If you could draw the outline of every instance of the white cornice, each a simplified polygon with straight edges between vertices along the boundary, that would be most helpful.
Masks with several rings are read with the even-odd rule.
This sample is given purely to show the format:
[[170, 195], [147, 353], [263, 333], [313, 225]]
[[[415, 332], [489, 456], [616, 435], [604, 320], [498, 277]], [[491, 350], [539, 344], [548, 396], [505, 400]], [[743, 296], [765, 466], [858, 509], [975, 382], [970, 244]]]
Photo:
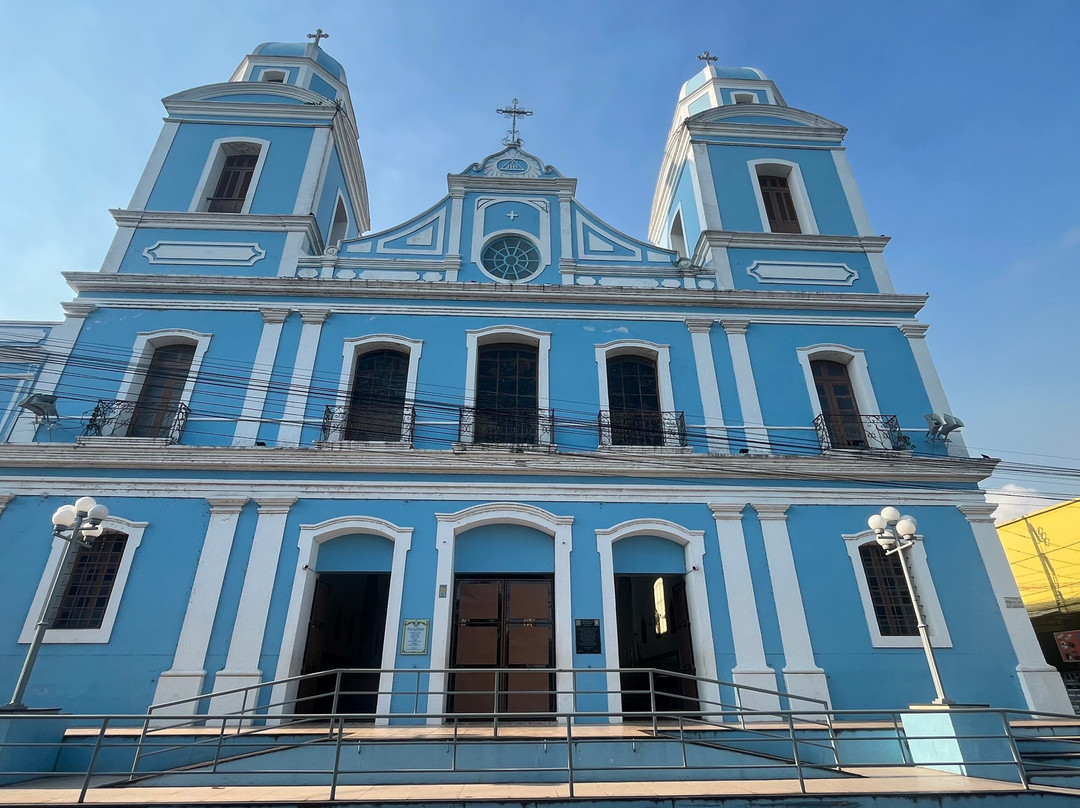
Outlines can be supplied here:
[[796, 457], [695, 454], [691, 456], [643, 455], [635, 466], [627, 454], [527, 452], [519, 455], [506, 451], [471, 448], [463, 452], [342, 446], [331, 450], [239, 447], [168, 446], [148, 452], [143, 448], [110, 447], [109, 452], [89, 453], [74, 444], [6, 444], [0, 444], [0, 464], [12, 468], [77, 468], [82, 472], [112, 469], [183, 470], [226, 473], [245, 471], [329, 474], [353, 473], [478, 475], [487, 476], [496, 468], [507, 474], [557, 476], [565, 478], [605, 476], [613, 478], [746, 479], [755, 487], [765, 480], [811, 481], [823, 484], [855, 481], [949, 483], [974, 484], [990, 476], [999, 461], [993, 459], [882, 457], [860, 455]]
[[774, 124], [728, 123], [716, 123], [708, 121], [698, 122], [688, 121], [686, 127], [694, 142], [709, 142], [709, 137], [732, 137], [745, 138], [753, 142], [760, 143], [769, 139], [817, 143], [824, 142], [839, 144], [847, 132], [842, 128], [815, 128], [800, 126], [786, 126]]
[[452, 194], [455, 190], [472, 191], [486, 191], [516, 193], [569, 193], [572, 197], [576, 192], [577, 180], [573, 178], [531, 178], [478, 176], [462, 174], [447, 174], [448, 191]]
[[[914, 315], [924, 306], [928, 295], [738, 290], [700, 290], [618, 287], [588, 287], [547, 284], [533, 286], [450, 282], [429, 283], [377, 280], [345, 280], [228, 276], [137, 275], [69, 272], [63, 274], [70, 286], [78, 292], [187, 295], [197, 290], [200, 295], [335, 298], [346, 304], [359, 300], [402, 299], [440, 301], [499, 302], [593, 304], [605, 306], [689, 307], [700, 310], [743, 308], [793, 310], [806, 309], [855, 312], [877, 312]], [[535, 316], [547, 316], [547, 311], [537, 311]]]
[[298, 215], [252, 214], [165, 211], [142, 211], [111, 208], [110, 212], [119, 227], [133, 228], [140, 227], [149, 227], [161, 229], [198, 230], [303, 232], [315, 250], [321, 252], [323, 248], [321, 232], [313, 214]]
[[840, 251], [849, 252], [882, 253], [891, 239], [887, 236], [854, 236], [774, 233], [732, 231], [704, 231], [699, 239], [707, 241], [711, 247], [734, 248], [789, 249]]

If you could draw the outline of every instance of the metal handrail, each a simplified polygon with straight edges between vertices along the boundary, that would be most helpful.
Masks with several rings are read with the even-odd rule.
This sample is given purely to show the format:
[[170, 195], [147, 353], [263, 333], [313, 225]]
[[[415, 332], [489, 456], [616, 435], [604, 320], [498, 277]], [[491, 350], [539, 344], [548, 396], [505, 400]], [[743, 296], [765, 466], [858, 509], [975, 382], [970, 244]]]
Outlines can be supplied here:
[[[445, 719], [452, 725], [452, 735], [439, 743], [449, 742], [452, 747], [451, 765], [434, 768], [381, 768], [383, 774], [421, 775], [425, 773], [459, 773], [466, 776], [480, 773], [517, 772], [522, 774], [564, 771], [571, 796], [583, 774], [635, 770], [644, 772], [680, 770], [688, 772], [707, 769], [713, 772], [723, 769], [774, 769], [785, 764], [790, 766], [802, 792], [806, 791], [805, 778], [810, 771], [821, 768], [843, 770], [843, 765], [825, 766], [805, 761], [800, 751], [821, 730], [813, 725], [808, 729], [804, 721], [808, 713], [788, 710], [777, 712], [780, 734], [769, 735], [767, 739], [771, 744], [785, 737], [792, 743], [792, 758], [779, 761], [769, 754], [761, 764], [742, 761], [730, 764], [700, 763], [692, 765], [686, 755], [686, 745], [696, 743], [685, 734], [685, 721], [701, 719], [700, 715], [660, 715], [665, 720], [678, 719], [682, 757], [680, 763], [648, 765], [636, 759], [632, 766], [600, 765], [581, 766], [574, 758], [575, 750], [583, 745], [610, 742], [610, 736], [575, 733], [574, 728], [582, 726], [577, 718], [596, 717], [597, 713], [555, 712], [552, 717], [562, 722], [568, 759], [565, 765], [464, 767], [458, 765], [457, 746], [490, 742], [491, 736], [471, 736], [458, 732], [462, 723], [487, 717], [488, 713], [447, 714], [443, 713], [423, 714], [418, 717]], [[965, 734], [957, 738], [964, 741], [1003, 740], [1010, 742], [1010, 759], [977, 761], [980, 767], [1004, 767], [1016, 769], [1023, 789], [1039, 788], [1028, 779], [1009, 717], [1020, 719], [1063, 719], [1080, 726], [1077, 716], [999, 708], [962, 707], [953, 709], [960, 712], [999, 716], [1002, 731]], [[83, 715], [65, 717], [71, 722], [100, 727], [93, 742], [64, 742], [66, 746], [93, 750], [83, 778], [79, 801], [83, 800], [93, 777], [123, 776], [120, 772], [97, 770], [97, 763], [105, 749], [131, 747], [128, 740], [110, 741], [109, 728], [146, 719], [141, 715]], [[301, 770], [273, 769], [280, 773], [305, 773], [330, 777], [331, 799], [335, 797], [341, 774], [368, 773], [372, 770], [342, 768], [340, 750], [345, 741], [346, 721], [370, 717], [349, 713], [327, 714], [288, 714], [286, 719], [327, 722], [332, 730], [328, 738], [319, 726], [311, 728], [319, 735], [307, 743], [334, 743], [333, 765], [329, 768], [309, 768]], [[903, 745], [925, 738], [902, 733], [898, 716], [908, 711], [877, 709], [830, 711], [830, 718], [845, 720], [869, 716], [890, 718], [896, 732], [896, 742]], [[167, 769], [145, 774], [203, 774], [210, 765], [210, 760], [193, 766]], [[276, 738], [267, 738], [265, 747], [241, 753], [240, 758], [297, 745], [283, 744]], [[5, 714], [4, 719], [25, 720], [57, 720], [55, 715], [25, 714]], [[367, 745], [377, 744], [416, 743], [415, 739], [386, 737], [362, 741]], [[0, 751], [12, 747], [55, 747], [60, 744], [0, 742]], [[503, 737], [499, 742], [509, 744], [534, 744], [541, 741], [534, 737]], [[670, 743], [673, 739], [663, 736], [635, 736], [634, 743]], [[71, 772], [20, 772], [6, 774], [37, 776], [70, 776]], [[896, 765], [894, 759], [877, 763], [858, 762], [861, 768]], [[745, 720], [753, 712], [737, 711], [741, 732], [747, 732]], [[205, 717], [225, 723], [236, 718], [234, 714], [218, 714]], [[233, 773], [254, 775], [267, 769], [234, 769]], [[965, 760], [934, 762], [941, 766], [965, 766]], [[191, 748], [174, 742], [172, 749]], [[621, 713], [600, 713], [610, 718]], [[258, 746], [249, 739], [244, 746]], [[214, 767], [220, 759], [220, 753], [216, 753]], [[552, 743], [551, 738], [544, 738], [541, 742]], [[868, 740], [887, 741], [886, 737]], [[915, 765], [906, 757], [908, 767]], [[1080, 788], [1070, 792], [1080, 795]]]

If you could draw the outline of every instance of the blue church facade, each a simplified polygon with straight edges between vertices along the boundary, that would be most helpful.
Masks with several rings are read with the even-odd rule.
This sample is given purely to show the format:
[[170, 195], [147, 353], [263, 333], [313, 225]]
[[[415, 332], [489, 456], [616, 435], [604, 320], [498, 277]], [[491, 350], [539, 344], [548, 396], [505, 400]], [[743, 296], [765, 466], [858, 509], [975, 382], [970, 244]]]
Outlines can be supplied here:
[[[1043, 660], [979, 486], [994, 462], [969, 458], [959, 433], [927, 436], [925, 414], [951, 411], [917, 318], [926, 296], [896, 293], [844, 152], [842, 125], [790, 106], [760, 70], [709, 65], [680, 89], [644, 240], [617, 231], [578, 200], [576, 181], [526, 151], [519, 140], [448, 177], [447, 195], [397, 227], [371, 234], [364, 170], [344, 69], [316, 45], [268, 43], [245, 58], [230, 80], [166, 97], [167, 119], [128, 207], [112, 211], [118, 230], [100, 271], [68, 274], [75, 296], [62, 323], [0, 322], [0, 611], [0, 682], [14, 682], [65, 543], [44, 538], [54, 509], [88, 493], [109, 506], [105, 542], [70, 559], [58, 608], [26, 700], [79, 712], [143, 713], [150, 705], [183, 700], [183, 709], [223, 712], [248, 706], [234, 690], [333, 668], [380, 669], [363, 687], [380, 692], [356, 711], [437, 715], [450, 711], [634, 710], [637, 684], [619, 668], [654, 668], [694, 677], [683, 704], [731, 702], [730, 681], [746, 709], [779, 709], [778, 691], [823, 700], [836, 709], [897, 708], [933, 695], [912, 606], [865, 520], [888, 504], [916, 516], [921, 534], [910, 553], [920, 601], [951, 698], [964, 702], [1072, 713], [1058, 673]], [[303, 685], [284, 680], [259, 697], [284, 706], [303, 696]], [[38, 417], [18, 405], [30, 394], [55, 397], [56, 414]], [[572, 692], [589, 669], [592, 696], [576, 703]], [[486, 668], [505, 668], [497, 703]]]

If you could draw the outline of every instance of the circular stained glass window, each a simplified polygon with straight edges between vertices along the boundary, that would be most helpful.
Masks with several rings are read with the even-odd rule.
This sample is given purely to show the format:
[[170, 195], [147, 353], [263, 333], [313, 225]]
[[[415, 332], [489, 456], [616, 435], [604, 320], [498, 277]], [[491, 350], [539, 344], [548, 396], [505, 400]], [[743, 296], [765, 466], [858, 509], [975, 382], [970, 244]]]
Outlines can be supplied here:
[[527, 239], [519, 236], [505, 236], [494, 240], [487, 245], [482, 253], [481, 260], [484, 269], [493, 276], [499, 279], [510, 281], [525, 280], [537, 273], [540, 261], [539, 253], [535, 245]]

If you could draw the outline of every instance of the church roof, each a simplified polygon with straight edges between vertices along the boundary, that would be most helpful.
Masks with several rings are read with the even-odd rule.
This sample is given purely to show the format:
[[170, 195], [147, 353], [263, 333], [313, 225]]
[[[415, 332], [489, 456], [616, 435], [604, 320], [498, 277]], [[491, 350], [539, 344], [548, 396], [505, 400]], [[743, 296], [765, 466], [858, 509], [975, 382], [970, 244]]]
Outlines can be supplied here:
[[[304, 57], [308, 54], [309, 43], [291, 43], [269, 42], [261, 44], [253, 50], [252, 55]], [[339, 80], [344, 80], [344, 69], [340, 63], [320, 48], [316, 48], [315, 61]]]

